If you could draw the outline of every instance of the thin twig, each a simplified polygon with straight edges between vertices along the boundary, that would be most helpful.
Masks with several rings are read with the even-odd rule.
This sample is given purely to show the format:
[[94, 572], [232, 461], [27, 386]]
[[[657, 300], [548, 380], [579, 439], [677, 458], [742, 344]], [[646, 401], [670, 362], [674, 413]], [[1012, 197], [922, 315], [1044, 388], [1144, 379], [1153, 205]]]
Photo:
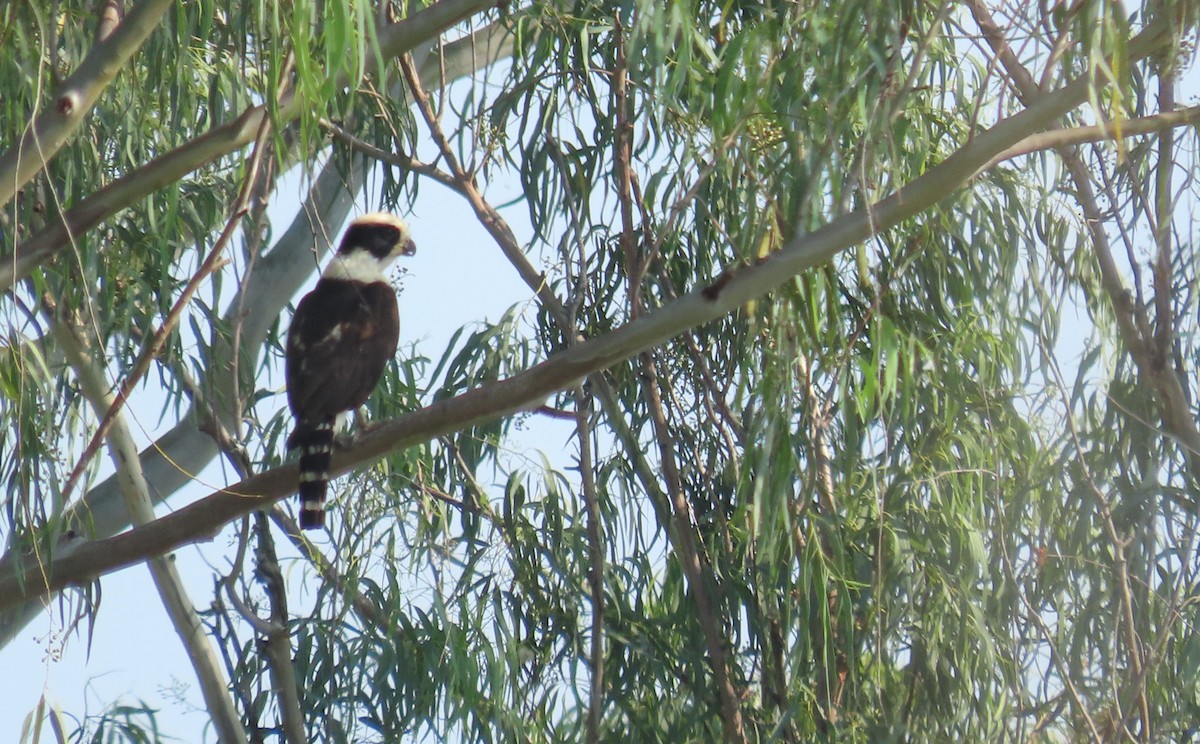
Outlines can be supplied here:
[[605, 557], [601, 518], [595, 482], [592, 449], [592, 415], [589, 396], [582, 384], [575, 388], [576, 416], [576, 431], [579, 442], [579, 468], [586, 514], [589, 557], [588, 583], [592, 602], [590, 657], [592, 675], [587, 722], [587, 742], [595, 744], [601, 740], [600, 724], [602, 719], [605, 694], [604, 663], [604, 587]]
[[[233, 562], [234, 572], [222, 580], [227, 596], [244, 620], [265, 639], [263, 647], [277, 700], [285, 739], [290, 744], [304, 744], [307, 740], [304, 715], [299, 702], [299, 693], [292, 656], [285, 585], [264, 512], [259, 511], [254, 514], [258, 548], [255, 552], [256, 571], [269, 601], [270, 615], [265, 619], [259, 616], [237, 592], [235, 584], [243, 562], [248, 540], [248, 521], [243, 519], [237, 553]], [[232, 438], [190, 380], [184, 382], [192, 392], [193, 401], [205, 411], [205, 420], [201, 425], [214, 439], [240, 477], [245, 478], [253, 473], [247, 452]], [[275, 504], [271, 509], [272, 515], [281, 509]]]
[[419, 161], [405, 153], [399, 151], [389, 152], [373, 145], [357, 137], [336, 124], [326, 119], [320, 119], [318, 123], [335, 139], [347, 145], [352, 149], [380, 162], [428, 177], [460, 194], [464, 192], [459, 182], [452, 176], [432, 165]]

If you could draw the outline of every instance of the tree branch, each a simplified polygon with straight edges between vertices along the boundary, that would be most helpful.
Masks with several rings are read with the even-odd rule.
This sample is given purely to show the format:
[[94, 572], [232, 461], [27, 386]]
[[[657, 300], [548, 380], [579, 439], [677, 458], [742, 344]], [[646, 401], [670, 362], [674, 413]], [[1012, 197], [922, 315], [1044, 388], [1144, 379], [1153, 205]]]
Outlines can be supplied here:
[[292, 656], [286, 588], [279, 565], [266, 512], [260, 511], [254, 515], [258, 546], [255, 552], [256, 572], [269, 601], [270, 619], [265, 625], [265, 654], [279, 708], [283, 731], [287, 744], [305, 744], [308, 740]]
[[[206, 638], [199, 618], [170, 556], [157, 555], [148, 559], [147, 564], [164, 606], [194, 669], [208, 712], [222, 742], [243, 743], [247, 741], [240, 717], [228, 693], [229, 685]], [[136, 447], [124, 416], [118, 411], [113, 413], [114, 403], [101, 365], [87, 353], [82, 339], [64, 318], [56, 318], [53, 327], [54, 336], [65, 353], [96, 416], [108, 418], [110, 425], [106, 439], [126, 500], [127, 507], [135, 523], [141, 525], [153, 522], [155, 518], [148, 486], [141, 468]]]
[[[1176, 166], [1173, 158], [1175, 146], [1174, 128], [1165, 128], [1159, 133], [1158, 158], [1155, 170], [1155, 192], [1154, 213], [1152, 222], [1156, 247], [1152, 273], [1153, 279], [1155, 312], [1154, 347], [1158, 358], [1163, 360], [1172, 359], [1175, 340], [1175, 319], [1173, 309], [1174, 293], [1171, 278], [1172, 255], [1173, 249], [1171, 216], [1174, 208], [1172, 189], [1172, 173]], [[1158, 105], [1164, 109], [1174, 108], [1175, 76], [1164, 69], [1160, 76]]]
[[605, 557], [601, 516], [595, 484], [591, 437], [593, 433], [591, 402], [584, 385], [578, 384], [574, 392], [576, 407], [576, 433], [579, 440], [579, 465], [584, 505], [586, 511], [589, 560], [588, 584], [592, 602], [591, 634], [589, 654], [592, 674], [587, 720], [587, 743], [596, 744], [601, 740], [600, 728], [605, 696], [604, 666], [605, 662], [604, 641], [604, 589]]
[[0, 157], [0, 205], [6, 205], [21, 187], [30, 181], [61, 148], [82, 123], [100, 96], [126, 63], [141, 47], [173, 4], [172, 0], [144, 0], [136, 5], [105, 40], [95, 45], [73, 73], [52, 96], [52, 106], [28, 124], [20, 140]]
[[1109, 141], [1167, 131], [1179, 127], [1193, 125], [1200, 122], [1200, 106], [1121, 121], [1120, 128], [1104, 124], [1099, 125], [1057, 129], [1029, 136], [997, 155], [983, 170], [986, 170], [997, 163], [1044, 150], [1055, 150], [1076, 145]]

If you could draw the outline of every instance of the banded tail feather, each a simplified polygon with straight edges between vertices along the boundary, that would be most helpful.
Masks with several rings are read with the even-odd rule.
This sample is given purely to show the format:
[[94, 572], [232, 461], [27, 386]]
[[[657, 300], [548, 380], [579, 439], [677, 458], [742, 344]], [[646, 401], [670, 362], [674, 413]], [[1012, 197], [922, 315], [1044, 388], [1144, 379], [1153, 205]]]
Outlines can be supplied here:
[[299, 468], [299, 495], [300, 499], [299, 524], [302, 529], [315, 529], [323, 527], [334, 436], [334, 419], [329, 419], [306, 431], [298, 429], [289, 440], [289, 447], [300, 449]]

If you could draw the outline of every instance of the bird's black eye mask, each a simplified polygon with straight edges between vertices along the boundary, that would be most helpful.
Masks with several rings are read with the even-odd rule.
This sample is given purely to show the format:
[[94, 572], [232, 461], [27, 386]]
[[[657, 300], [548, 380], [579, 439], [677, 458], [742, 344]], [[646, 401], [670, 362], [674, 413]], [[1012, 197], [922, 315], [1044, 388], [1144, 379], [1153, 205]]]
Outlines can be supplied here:
[[343, 240], [344, 245], [351, 248], [362, 248], [367, 250], [375, 257], [381, 259], [390, 254], [400, 242], [401, 238], [400, 230], [396, 226], [383, 224], [356, 224], [349, 228]]

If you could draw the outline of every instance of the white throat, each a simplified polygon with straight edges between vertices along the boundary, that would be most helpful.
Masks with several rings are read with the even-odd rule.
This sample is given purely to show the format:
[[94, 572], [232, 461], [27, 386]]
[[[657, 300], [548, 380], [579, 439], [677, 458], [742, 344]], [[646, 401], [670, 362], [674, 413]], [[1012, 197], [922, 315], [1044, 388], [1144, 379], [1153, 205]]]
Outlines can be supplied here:
[[321, 274], [322, 278], [366, 283], [379, 282], [388, 282], [384, 272], [394, 262], [394, 256], [381, 261], [366, 250], [355, 250], [345, 254], [336, 254]]

